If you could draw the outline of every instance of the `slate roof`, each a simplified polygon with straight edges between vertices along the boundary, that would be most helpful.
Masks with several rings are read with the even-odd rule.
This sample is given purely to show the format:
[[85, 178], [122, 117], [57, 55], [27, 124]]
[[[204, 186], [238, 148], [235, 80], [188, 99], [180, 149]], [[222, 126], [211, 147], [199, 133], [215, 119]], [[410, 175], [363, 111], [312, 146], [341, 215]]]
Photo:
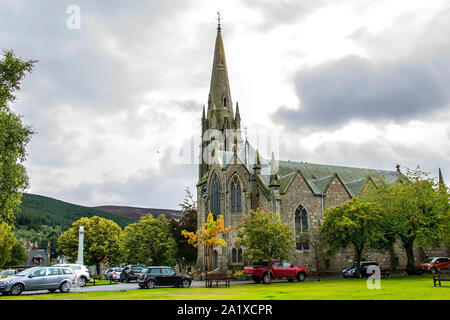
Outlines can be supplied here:
[[[315, 196], [325, 195], [333, 179], [336, 178], [340, 180], [351, 196], [359, 195], [362, 191], [370, 176], [379, 176], [384, 178], [388, 183], [396, 181], [400, 175], [397, 171], [393, 171], [332, 165], [308, 163], [307, 162], [289, 161], [280, 160], [278, 163], [278, 172], [281, 194], [286, 192], [297, 174], [300, 173], [306, 181]], [[249, 173], [253, 174], [253, 167], [256, 157], [256, 150], [247, 141], [242, 144], [237, 152], [237, 156], [246, 167]], [[260, 185], [267, 191], [269, 190], [271, 165], [269, 160], [260, 157], [261, 167], [261, 174]], [[217, 151], [216, 160], [223, 167], [228, 166], [233, 160], [233, 152], [229, 151]], [[206, 182], [207, 175], [201, 181], [202, 183]]]

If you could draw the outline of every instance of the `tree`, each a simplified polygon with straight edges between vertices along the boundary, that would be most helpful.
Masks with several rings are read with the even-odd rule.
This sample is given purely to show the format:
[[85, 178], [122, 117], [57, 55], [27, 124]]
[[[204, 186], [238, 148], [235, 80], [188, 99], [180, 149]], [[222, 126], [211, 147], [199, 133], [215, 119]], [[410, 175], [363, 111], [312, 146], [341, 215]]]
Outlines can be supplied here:
[[22, 265], [23, 265], [27, 262], [28, 256], [25, 246], [22, 242], [17, 239], [14, 240], [16, 240], [12, 247], [11, 252], [10, 259], [7, 263], [8, 266], [11, 267]]
[[84, 217], [74, 222], [71, 228], [61, 234], [58, 240], [58, 252], [67, 257], [72, 261], [76, 261], [78, 253], [78, 241], [79, 227], [84, 225], [84, 263], [87, 265], [96, 265], [99, 273], [99, 267], [101, 262], [106, 260], [114, 264], [120, 262], [120, 249], [119, 251], [121, 229], [116, 223], [110, 220], [96, 216], [89, 218]]
[[147, 215], [141, 218], [139, 222], [128, 225], [123, 231], [121, 239], [121, 244], [124, 260], [130, 263], [148, 265], [168, 265], [173, 266], [176, 262], [176, 243], [171, 231], [170, 221], [164, 215], [160, 215], [156, 220], [152, 215]]
[[371, 202], [366, 202], [354, 196], [351, 200], [346, 201], [341, 205], [329, 208], [324, 213], [323, 223], [320, 228], [329, 246], [329, 255], [336, 253], [341, 248], [350, 244], [354, 246], [355, 250], [355, 258], [357, 265], [356, 276], [360, 277], [360, 264], [363, 252], [366, 248], [379, 242], [383, 235], [380, 224], [382, 217], [376, 204]]
[[9, 108], [8, 104], [16, 101], [15, 91], [20, 90], [20, 86], [26, 72], [31, 72], [33, 66], [36, 61], [31, 60], [25, 61], [15, 57], [12, 51], [5, 51], [3, 54], [3, 60], [0, 60], [0, 221], [4, 221], [12, 225], [14, 222], [14, 211], [19, 207], [22, 191], [28, 187], [28, 178], [25, 167], [21, 164], [25, 161], [26, 155], [25, 147], [29, 141], [33, 131], [30, 127], [23, 124], [21, 118], [12, 112]]
[[195, 233], [185, 230], [181, 231], [183, 236], [188, 239], [188, 243], [192, 245], [196, 248], [200, 245], [204, 247], [206, 255], [206, 258], [204, 267], [206, 271], [211, 271], [213, 264], [212, 258], [213, 260], [212, 249], [216, 246], [220, 246], [224, 247], [227, 245], [225, 240], [222, 237], [231, 230], [231, 227], [229, 226], [225, 228], [223, 215], [219, 215], [215, 221], [213, 214], [210, 212], [207, 217], [207, 221], [202, 225], [201, 229], [196, 231]]
[[390, 184], [376, 184], [376, 188], [372, 188], [367, 196], [368, 198], [377, 203], [380, 208], [384, 211], [384, 219], [389, 222], [390, 229], [393, 237], [401, 240], [407, 257], [407, 262], [406, 269], [408, 274], [416, 274], [416, 268], [414, 254], [413, 250], [415, 243], [422, 245], [436, 245], [445, 243], [448, 238], [449, 210], [449, 196], [447, 188], [438, 185], [434, 178], [430, 178], [428, 173], [421, 171], [419, 167], [414, 170], [407, 169], [406, 174], [401, 177], [398, 182]]
[[188, 264], [195, 264], [197, 257], [197, 249], [188, 243], [188, 241], [182, 234], [182, 230], [185, 230], [189, 232], [195, 232], [197, 227], [197, 209], [196, 202], [193, 195], [187, 187], [186, 190], [186, 196], [183, 203], [180, 205], [184, 214], [183, 218], [178, 221], [171, 219], [171, 224], [174, 238], [178, 246], [177, 251], [177, 260], [182, 269]]
[[[288, 259], [295, 251], [295, 235], [292, 226], [283, 223], [280, 219], [278, 215], [271, 213], [265, 213], [258, 208], [256, 211], [251, 210], [249, 214], [245, 215], [238, 227], [238, 237], [237, 246], [245, 248], [244, 255], [251, 256], [254, 261], [268, 260], [268, 265], [270, 271], [272, 259]], [[267, 278], [268, 282], [270, 282], [270, 277]]]
[[14, 235], [12, 231], [11, 230], [11, 226], [9, 226], [6, 222], [0, 221], [0, 266], [5, 266], [11, 259], [11, 252], [14, 245], [17, 241], [14, 237]]

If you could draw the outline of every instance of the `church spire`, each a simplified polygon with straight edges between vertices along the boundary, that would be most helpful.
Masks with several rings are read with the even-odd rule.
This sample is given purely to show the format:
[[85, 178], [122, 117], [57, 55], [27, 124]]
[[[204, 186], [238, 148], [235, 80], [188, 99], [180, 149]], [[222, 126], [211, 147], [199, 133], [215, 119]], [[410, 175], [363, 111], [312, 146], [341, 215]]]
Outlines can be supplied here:
[[[217, 122], [217, 129], [223, 129], [223, 125], [227, 117], [229, 122], [234, 120], [231, 95], [226, 62], [225, 56], [225, 52], [222, 38], [220, 20], [220, 15], [218, 12], [218, 25], [215, 46], [212, 70], [210, 88], [208, 103], [208, 118], [211, 118], [213, 112], [216, 116]], [[217, 110], [213, 111], [212, 108], [215, 104]]]
[[439, 175], [438, 182], [440, 186], [443, 185], [445, 185], [442, 173], [441, 168], [439, 168]]

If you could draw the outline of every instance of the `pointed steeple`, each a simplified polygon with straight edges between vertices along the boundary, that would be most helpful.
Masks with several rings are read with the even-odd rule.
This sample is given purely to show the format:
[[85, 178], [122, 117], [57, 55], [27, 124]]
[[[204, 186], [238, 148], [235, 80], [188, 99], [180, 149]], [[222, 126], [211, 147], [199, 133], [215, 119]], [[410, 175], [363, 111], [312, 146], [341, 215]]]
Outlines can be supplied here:
[[277, 174], [278, 170], [278, 165], [275, 160], [274, 154], [272, 151], [271, 168], [270, 182], [269, 186], [272, 187], [279, 187], [280, 185], [279, 178]]
[[[229, 81], [225, 56], [225, 52], [222, 37], [220, 23], [220, 19], [217, 31], [212, 70], [208, 106], [208, 119], [214, 112], [216, 114], [218, 129], [222, 129], [225, 115], [230, 120], [234, 119]], [[217, 110], [215, 112], [210, 107], [216, 105]]]
[[235, 121], [235, 129], [240, 129], [241, 117], [240, 118], [239, 105], [237, 101], [236, 103], [236, 109], [234, 123]]
[[261, 168], [261, 164], [260, 159], [259, 152], [260, 151], [256, 150], [256, 156], [255, 163], [253, 167], [254, 171], [255, 169], [260, 170]]
[[442, 173], [441, 168], [439, 168], [439, 177], [438, 179], [440, 187], [441, 185], [445, 185]]

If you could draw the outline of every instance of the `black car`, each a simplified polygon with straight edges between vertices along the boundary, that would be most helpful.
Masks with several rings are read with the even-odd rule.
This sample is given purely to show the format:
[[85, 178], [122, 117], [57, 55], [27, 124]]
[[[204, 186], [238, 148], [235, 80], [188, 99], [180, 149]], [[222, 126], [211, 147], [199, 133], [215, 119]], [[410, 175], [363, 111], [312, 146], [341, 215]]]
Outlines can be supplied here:
[[[368, 277], [367, 268], [370, 266], [378, 266], [377, 262], [371, 261], [361, 261], [360, 273], [360, 277]], [[351, 267], [347, 268], [342, 271], [344, 279], [345, 278], [352, 277], [356, 277], [357, 262], [355, 262]]]
[[170, 286], [181, 287], [185, 288], [189, 287], [192, 281], [191, 277], [187, 275], [181, 274], [176, 273], [173, 268], [165, 266], [157, 266], [153, 267], [148, 267], [142, 270], [141, 274], [137, 281], [141, 288], [147, 288], [151, 289], [157, 286]]
[[125, 266], [120, 275], [120, 281], [123, 282], [128, 282], [128, 283], [132, 280], [137, 280], [141, 272], [144, 268], [144, 266], [136, 265], [128, 265], [126, 266]]

